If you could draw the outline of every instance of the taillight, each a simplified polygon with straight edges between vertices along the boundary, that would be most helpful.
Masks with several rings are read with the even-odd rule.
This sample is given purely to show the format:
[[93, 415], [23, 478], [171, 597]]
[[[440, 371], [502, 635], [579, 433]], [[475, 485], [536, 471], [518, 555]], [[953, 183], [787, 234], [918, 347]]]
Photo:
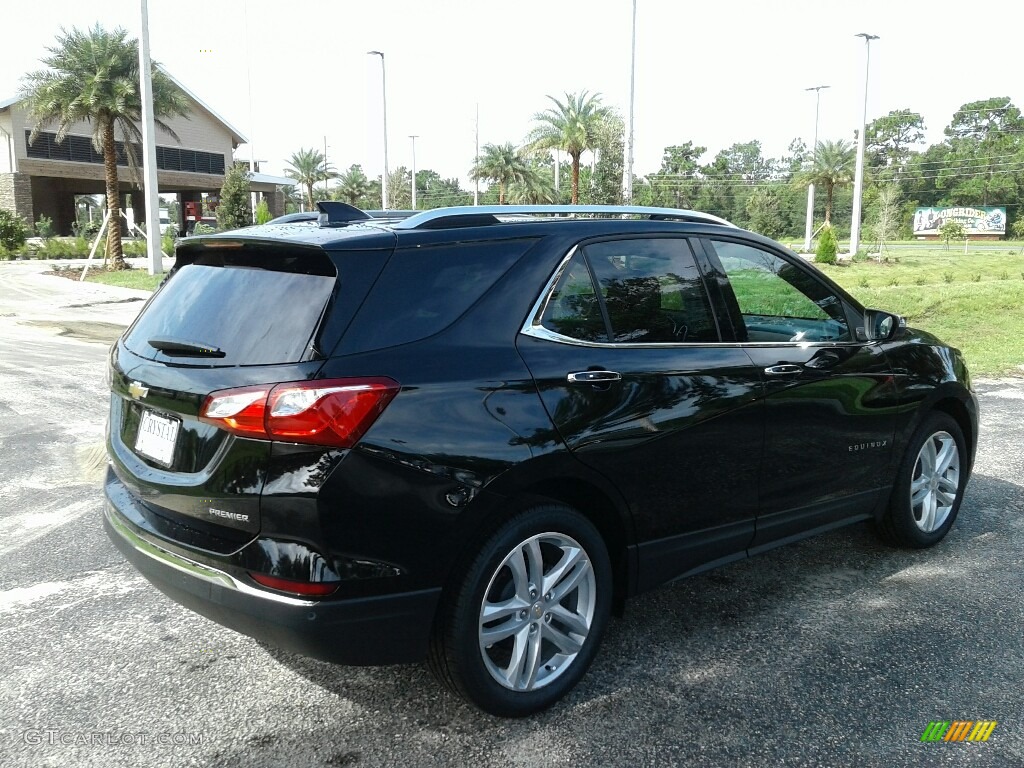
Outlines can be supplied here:
[[340, 584], [339, 582], [307, 582], [281, 578], [258, 573], [250, 572], [252, 579], [262, 585], [280, 591], [306, 596], [328, 596], [337, 590]]
[[237, 434], [250, 437], [349, 448], [357, 443], [399, 390], [399, 384], [390, 378], [373, 378], [317, 380], [238, 388], [216, 391], [207, 396], [200, 411], [200, 420]]

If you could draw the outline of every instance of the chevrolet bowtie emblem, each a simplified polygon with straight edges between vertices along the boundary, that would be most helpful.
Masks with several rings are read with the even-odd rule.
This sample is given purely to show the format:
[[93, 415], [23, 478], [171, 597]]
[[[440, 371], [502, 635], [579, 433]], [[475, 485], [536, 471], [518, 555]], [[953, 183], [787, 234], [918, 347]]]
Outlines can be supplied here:
[[144, 398], [148, 395], [149, 389], [136, 381], [132, 381], [128, 387], [129, 394], [136, 400]]

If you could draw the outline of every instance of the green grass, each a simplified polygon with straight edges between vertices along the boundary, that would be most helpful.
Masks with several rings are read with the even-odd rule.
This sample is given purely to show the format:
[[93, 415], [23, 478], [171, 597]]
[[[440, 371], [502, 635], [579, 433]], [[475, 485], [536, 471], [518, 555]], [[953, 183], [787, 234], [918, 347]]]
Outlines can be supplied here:
[[142, 269], [133, 269], [111, 272], [100, 272], [87, 275], [85, 280], [114, 286], [132, 288], [153, 291], [164, 278], [166, 274], [149, 275], [147, 271]]
[[1024, 257], [1017, 251], [979, 251], [965, 254], [954, 249], [947, 251], [941, 248], [931, 250], [893, 251], [888, 262], [861, 261], [846, 265], [824, 266], [823, 270], [866, 306], [895, 312], [905, 316], [909, 324], [930, 332], [964, 352], [972, 372], [977, 375], [1019, 374], [1024, 361]]

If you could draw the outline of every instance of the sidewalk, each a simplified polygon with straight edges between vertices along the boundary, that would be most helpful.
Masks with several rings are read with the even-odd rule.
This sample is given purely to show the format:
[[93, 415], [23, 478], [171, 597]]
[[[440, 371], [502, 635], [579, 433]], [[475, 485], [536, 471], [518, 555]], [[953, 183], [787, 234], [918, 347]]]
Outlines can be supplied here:
[[[50, 335], [56, 333], [88, 341], [111, 343], [135, 318], [150, 295], [149, 291], [111, 286], [90, 282], [83, 282], [45, 274], [56, 264], [84, 267], [84, 260], [0, 261], [0, 332], [9, 337], [16, 337], [44, 332]], [[128, 259], [134, 267], [145, 267], [146, 259]], [[173, 259], [164, 259], [165, 272], [173, 265]]]

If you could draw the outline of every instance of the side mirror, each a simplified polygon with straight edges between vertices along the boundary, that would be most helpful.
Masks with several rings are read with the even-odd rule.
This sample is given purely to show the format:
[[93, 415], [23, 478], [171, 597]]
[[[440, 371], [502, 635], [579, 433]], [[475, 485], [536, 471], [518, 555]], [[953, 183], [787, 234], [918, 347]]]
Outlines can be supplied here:
[[906, 327], [906, 322], [904, 318], [898, 315], [881, 310], [873, 309], [867, 309], [864, 313], [864, 326], [863, 331], [866, 341], [884, 341], [894, 338], [900, 330]]

